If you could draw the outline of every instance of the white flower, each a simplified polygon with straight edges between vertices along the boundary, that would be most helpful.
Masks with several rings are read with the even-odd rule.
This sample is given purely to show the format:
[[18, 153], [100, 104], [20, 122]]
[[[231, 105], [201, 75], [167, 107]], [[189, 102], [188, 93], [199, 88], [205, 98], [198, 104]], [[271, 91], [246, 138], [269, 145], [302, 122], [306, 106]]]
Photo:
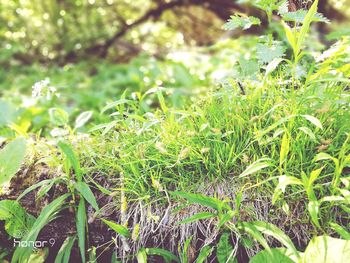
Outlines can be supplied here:
[[46, 79], [36, 82], [32, 87], [32, 97], [34, 98], [38, 98], [46, 96], [47, 101], [48, 100], [51, 100], [55, 94], [58, 98], [59, 95], [56, 88], [52, 86], [48, 86], [50, 85], [50, 81], [49, 78], [46, 78]]
[[50, 81], [47, 77], [46, 79], [36, 82], [32, 87], [32, 97], [36, 98], [41, 97], [44, 90], [50, 83]]

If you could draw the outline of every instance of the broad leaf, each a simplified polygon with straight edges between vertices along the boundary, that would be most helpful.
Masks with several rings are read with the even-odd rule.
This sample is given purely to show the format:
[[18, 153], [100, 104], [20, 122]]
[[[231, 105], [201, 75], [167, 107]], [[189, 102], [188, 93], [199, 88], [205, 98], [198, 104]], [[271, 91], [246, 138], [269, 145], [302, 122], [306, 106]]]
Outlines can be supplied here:
[[21, 238], [27, 234], [33, 225], [35, 218], [26, 212], [24, 208], [16, 201], [10, 200], [2, 200], [0, 203], [0, 220], [5, 220], [5, 229], [7, 233], [11, 236], [15, 238]]
[[226, 30], [234, 30], [238, 28], [242, 28], [244, 30], [249, 29], [251, 26], [256, 25], [260, 25], [261, 22], [260, 19], [252, 16], [242, 16], [234, 15], [229, 17], [231, 18], [224, 24], [223, 29]]
[[319, 236], [312, 239], [306, 249], [301, 262], [303, 263], [316, 262], [339, 263], [348, 263], [350, 258], [350, 241], [339, 239], [334, 238], [327, 236]]
[[23, 161], [25, 156], [26, 146], [26, 142], [24, 138], [20, 137], [19, 137], [7, 144], [4, 148], [0, 150], [0, 186], [4, 183], [9, 182], [11, 179], [16, 173], [20, 168], [21, 164]]
[[232, 254], [233, 248], [230, 242], [230, 233], [224, 232], [221, 236], [218, 245], [217, 244], [216, 256], [219, 263], [230, 263], [234, 262], [234, 260], [231, 254]]
[[289, 258], [287, 250], [284, 248], [272, 248], [270, 254], [267, 250], [263, 250], [258, 253], [252, 258], [250, 259], [249, 263], [295, 263], [294, 261]]

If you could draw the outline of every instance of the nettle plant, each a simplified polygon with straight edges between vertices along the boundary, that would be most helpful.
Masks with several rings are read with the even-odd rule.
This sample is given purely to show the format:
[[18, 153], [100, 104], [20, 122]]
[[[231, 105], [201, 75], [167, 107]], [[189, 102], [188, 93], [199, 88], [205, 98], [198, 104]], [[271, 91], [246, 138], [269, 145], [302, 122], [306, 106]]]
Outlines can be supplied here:
[[[257, 8], [264, 11], [266, 14], [269, 25], [269, 30], [273, 30], [272, 34], [259, 37], [259, 42], [256, 46], [256, 57], [248, 57], [243, 55], [238, 59], [239, 69], [239, 74], [234, 77], [256, 79], [263, 68], [264, 73], [261, 77], [265, 80], [279, 68], [283, 69], [282, 77], [287, 78], [291, 76], [291, 81], [294, 85], [301, 79], [311, 80], [310, 77], [318, 69], [314, 62], [311, 67], [306, 68], [302, 64], [310, 64], [310, 53], [304, 48], [308, 33], [312, 22], [320, 22], [329, 23], [330, 21], [321, 14], [317, 12], [318, 0], [314, 2], [309, 10], [302, 9], [292, 12], [288, 12], [288, 1], [284, 0], [280, 1], [272, 0], [257, 0], [251, 1], [243, 0], [239, 3], [247, 4], [251, 4]], [[234, 30], [238, 28], [246, 30], [254, 26], [259, 26], [261, 23], [260, 19], [252, 16], [247, 16], [243, 14], [234, 14], [223, 27], [226, 30]], [[274, 38], [273, 35], [280, 35], [282, 29], [283, 34], [279, 40]], [[293, 52], [287, 52], [289, 48]]]

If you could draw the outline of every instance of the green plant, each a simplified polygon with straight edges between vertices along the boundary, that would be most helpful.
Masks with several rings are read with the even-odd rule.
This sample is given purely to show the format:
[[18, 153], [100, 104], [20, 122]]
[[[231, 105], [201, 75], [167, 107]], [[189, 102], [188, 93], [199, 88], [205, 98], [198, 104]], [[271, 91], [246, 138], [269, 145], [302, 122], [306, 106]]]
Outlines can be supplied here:
[[20, 168], [25, 156], [26, 146], [26, 141], [23, 137], [18, 137], [9, 143], [2, 149], [0, 151], [0, 185], [1, 187], [4, 183], [8, 183]]

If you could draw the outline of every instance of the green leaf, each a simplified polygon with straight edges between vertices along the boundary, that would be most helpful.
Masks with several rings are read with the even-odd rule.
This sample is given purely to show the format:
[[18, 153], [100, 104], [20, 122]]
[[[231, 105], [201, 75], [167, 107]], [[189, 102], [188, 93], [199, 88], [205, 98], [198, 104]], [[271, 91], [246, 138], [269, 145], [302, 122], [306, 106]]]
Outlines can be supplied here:
[[194, 215], [179, 222], [178, 224], [185, 224], [200, 220], [210, 218], [216, 216], [215, 214], [208, 212], [201, 212], [203, 213], [198, 213]]
[[76, 215], [76, 226], [78, 238], [78, 244], [80, 251], [82, 262], [84, 263], [86, 262], [85, 247], [86, 226], [87, 221], [86, 216], [86, 211], [85, 202], [83, 198], [80, 198], [80, 199], [77, 212]]
[[68, 263], [73, 245], [76, 239], [76, 236], [68, 236], [63, 243], [58, 252], [55, 259], [54, 263]]
[[121, 99], [116, 101], [115, 101], [106, 105], [106, 106], [102, 108], [101, 113], [103, 113], [110, 109], [115, 108], [120, 105], [126, 104], [131, 105], [133, 104], [133, 101], [126, 99]]
[[78, 182], [80, 182], [82, 181], [82, 177], [80, 165], [78, 160], [76, 156], [74, 151], [70, 145], [60, 141], [58, 144], [62, 151], [65, 155], [67, 159], [72, 166], [75, 172]]
[[266, 158], [262, 158], [254, 162], [245, 169], [240, 175], [240, 177], [244, 177], [245, 176], [250, 175], [259, 171], [267, 167], [269, 167], [271, 166], [270, 159]]
[[284, 56], [285, 48], [280, 42], [274, 41], [273, 44], [267, 45], [269, 44], [263, 44], [259, 43], [256, 45], [257, 53], [258, 58], [260, 63], [265, 64], [269, 63], [276, 59], [280, 58]]
[[77, 190], [85, 199], [96, 211], [99, 211], [99, 208], [97, 202], [93, 193], [88, 185], [84, 182], [78, 182], [74, 184], [74, 186]]
[[68, 124], [69, 118], [69, 114], [62, 109], [58, 108], [50, 108], [49, 111], [50, 120], [53, 125], [59, 126], [63, 126], [67, 124]]
[[323, 127], [321, 123], [320, 120], [317, 119], [317, 118], [310, 115], [300, 115], [303, 117], [307, 120], [313, 124], [317, 127], [321, 129], [322, 131]]
[[25, 156], [26, 146], [26, 142], [24, 138], [20, 137], [18, 137], [9, 143], [2, 149], [0, 151], [0, 186], [5, 183], [9, 182], [11, 179], [17, 172], [20, 168], [21, 164], [23, 161]]
[[27, 188], [17, 197], [17, 201], [18, 201], [24, 197], [25, 195], [39, 187], [46, 185], [48, 185], [50, 182], [58, 180], [56, 178], [54, 179], [46, 179], [39, 182]]
[[164, 249], [158, 248], [146, 248], [146, 251], [147, 255], [156, 255], [161, 256], [166, 260], [164, 261], [169, 262], [174, 261], [179, 262], [178, 258], [175, 255], [168, 251]]
[[242, 28], [244, 30], [249, 29], [251, 26], [256, 25], [260, 25], [261, 23], [260, 19], [252, 16], [246, 17], [248, 16], [244, 16], [234, 15], [229, 17], [231, 18], [224, 24], [223, 29], [226, 30], [234, 30], [238, 28]]
[[285, 192], [285, 188], [289, 185], [303, 185], [303, 183], [298, 178], [291, 176], [281, 175], [283, 176], [279, 176], [279, 182], [276, 188], [275, 189], [273, 196], [272, 201], [274, 204], [276, 202], [281, 192], [283, 193]]
[[294, 56], [297, 56], [299, 52], [297, 49], [296, 39], [295, 36], [292, 31], [290, 27], [286, 23], [282, 21], [282, 23], [287, 39], [293, 50]]
[[253, 257], [250, 259], [249, 263], [294, 263], [294, 261], [290, 259], [288, 255], [288, 251], [284, 248], [272, 248], [270, 254], [267, 250], [263, 250], [258, 253]]
[[305, 17], [304, 21], [298, 36], [297, 43], [297, 50], [300, 50], [305, 41], [306, 36], [310, 28], [310, 25], [313, 20], [313, 19], [317, 12], [318, 0], [315, 0]]
[[[45, 225], [46, 225], [56, 217], [56, 215], [62, 206], [64, 201], [70, 195], [67, 193], [55, 199], [51, 203], [44, 207], [39, 216], [35, 221], [33, 225], [27, 234], [23, 237], [21, 241], [30, 241], [37, 240], [39, 233]], [[14, 252], [11, 263], [23, 262], [27, 262], [33, 250], [32, 247], [17, 247]]]
[[290, 139], [289, 135], [285, 132], [283, 135], [281, 144], [280, 155], [280, 167], [285, 162], [289, 152]]
[[123, 236], [123, 237], [130, 238], [132, 236], [129, 230], [124, 226], [111, 221], [105, 219], [101, 219], [104, 223], [114, 231], [119, 234]]
[[314, 133], [307, 127], [299, 127], [298, 129], [304, 133], [305, 134], [309, 136], [312, 141], [316, 141], [316, 137]]
[[284, 232], [274, 225], [266, 222], [258, 221], [254, 221], [256, 222], [242, 222], [243, 227], [245, 231], [251, 235], [270, 253], [271, 250], [266, 241], [262, 236], [261, 233], [268, 235], [273, 237], [283, 244], [294, 257], [299, 258], [300, 258], [299, 252], [296, 249], [293, 243], [290, 239]]
[[234, 259], [231, 254], [233, 250], [233, 248], [229, 240], [230, 236], [230, 233], [226, 232], [225, 232], [221, 235], [220, 240], [217, 246], [216, 255], [217, 258], [219, 263], [230, 263], [234, 262]]
[[266, 67], [265, 72], [265, 76], [266, 76], [270, 74], [274, 71], [283, 60], [282, 58], [274, 58], [271, 62], [270, 61]]
[[312, 239], [308, 245], [302, 258], [301, 263], [317, 262], [338, 263], [345, 263], [349, 262], [350, 256], [350, 241], [339, 239], [333, 238], [329, 236], [319, 236]]
[[75, 123], [75, 129], [77, 129], [83, 126], [89, 121], [93, 114], [93, 111], [87, 111], [83, 112], [76, 118]]
[[[282, 16], [284, 21], [292, 21], [298, 23], [302, 23], [305, 19], [307, 14], [307, 10], [303, 9], [300, 9], [294, 12], [288, 12], [283, 14]], [[328, 18], [324, 17], [324, 15], [320, 13], [316, 13], [312, 19], [312, 22], [319, 22], [330, 23], [330, 21]]]
[[206, 195], [188, 193], [184, 192], [176, 191], [171, 193], [172, 194], [185, 199], [191, 203], [195, 204], [199, 204], [208, 207], [212, 208], [218, 211], [222, 209], [230, 209], [230, 208], [227, 203], [224, 202], [216, 198], [205, 196]]
[[323, 160], [331, 160], [335, 162], [338, 161], [335, 158], [330, 155], [326, 153], [320, 152], [322, 153], [318, 153], [314, 159], [315, 163], [316, 162]]
[[0, 118], [0, 127], [8, 125], [15, 121], [16, 117], [18, 114], [18, 113], [15, 107], [10, 103], [6, 101], [2, 100], [0, 100], [0, 113], [1, 111]]
[[11, 236], [15, 238], [21, 238], [27, 234], [33, 225], [35, 219], [32, 215], [28, 214], [25, 210], [17, 201], [9, 200], [2, 200], [0, 203], [0, 220], [5, 220], [5, 229], [7, 233]]
[[329, 223], [329, 224], [332, 228], [333, 229], [340, 235], [340, 237], [346, 240], [350, 240], [350, 232], [349, 232], [343, 228], [343, 227], [336, 223], [332, 222]]
[[137, 256], [137, 262], [140, 263], [147, 263], [147, 254], [145, 249], [143, 248], [142, 248], [138, 251]]
[[308, 204], [308, 211], [311, 217], [312, 222], [319, 228], [320, 228], [319, 219], [318, 221], [319, 207], [319, 202], [317, 201], [310, 201]]
[[211, 254], [213, 250], [213, 248], [209, 246], [204, 246], [200, 251], [198, 256], [195, 262], [196, 263], [203, 263]]

